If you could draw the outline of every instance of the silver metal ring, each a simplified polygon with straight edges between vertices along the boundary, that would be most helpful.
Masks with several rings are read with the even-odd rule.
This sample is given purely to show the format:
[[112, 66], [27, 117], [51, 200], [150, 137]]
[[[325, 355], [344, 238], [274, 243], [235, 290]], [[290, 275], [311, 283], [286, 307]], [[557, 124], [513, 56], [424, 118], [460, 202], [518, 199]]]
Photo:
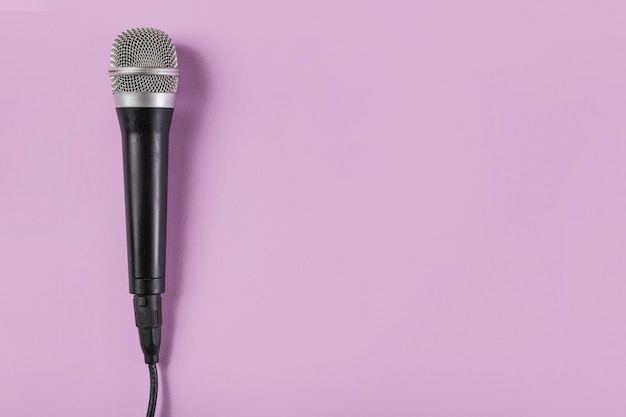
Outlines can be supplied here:
[[128, 92], [118, 92], [113, 94], [116, 108], [127, 108], [131, 107], [148, 108], [174, 108], [175, 94], [171, 93], [150, 93]]
[[109, 71], [110, 76], [135, 75], [150, 75], [173, 76], [179, 76], [179, 68], [168, 68], [146, 67], [111, 67]]

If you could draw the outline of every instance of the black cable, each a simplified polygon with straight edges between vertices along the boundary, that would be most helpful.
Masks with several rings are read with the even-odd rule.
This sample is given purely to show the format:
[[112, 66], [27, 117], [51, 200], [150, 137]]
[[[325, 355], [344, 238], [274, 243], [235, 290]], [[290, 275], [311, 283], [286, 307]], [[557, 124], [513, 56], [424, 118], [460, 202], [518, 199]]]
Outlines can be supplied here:
[[144, 356], [145, 363], [148, 364], [150, 377], [150, 393], [147, 417], [155, 417], [158, 390], [158, 380], [157, 363], [159, 359], [159, 351], [161, 339], [161, 318], [162, 314], [161, 305], [161, 298], [159, 294], [145, 295], [138, 295], [136, 294], [133, 299], [135, 318], [135, 322], [138, 329], [140, 343]]
[[147, 417], [155, 417], [157, 399], [158, 389], [158, 377], [157, 368], [156, 364], [148, 364], [150, 376], [150, 392], [149, 403], [147, 413]]

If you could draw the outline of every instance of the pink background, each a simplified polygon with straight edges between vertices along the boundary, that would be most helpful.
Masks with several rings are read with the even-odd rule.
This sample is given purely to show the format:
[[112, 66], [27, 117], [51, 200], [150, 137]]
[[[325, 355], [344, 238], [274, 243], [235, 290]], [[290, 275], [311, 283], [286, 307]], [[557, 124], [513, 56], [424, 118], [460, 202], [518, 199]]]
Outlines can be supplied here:
[[111, 0], [94, 9], [67, 0], [53, 5], [29, 2], [49, 12], [0, 13], [1, 56], [0, 265], [0, 416], [145, 416], [149, 377], [140, 352], [127, 287], [121, 145], [107, 74], [110, 45], [117, 33], [130, 27], [155, 26], [168, 32], [177, 44], [182, 75], [172, 132], [167, 293], [159, 417], [180, 417], [623, 417], [626, 413], [626, 31], [624, 1], [295, 1], [291, 0], [179, 2], [168, 4]]

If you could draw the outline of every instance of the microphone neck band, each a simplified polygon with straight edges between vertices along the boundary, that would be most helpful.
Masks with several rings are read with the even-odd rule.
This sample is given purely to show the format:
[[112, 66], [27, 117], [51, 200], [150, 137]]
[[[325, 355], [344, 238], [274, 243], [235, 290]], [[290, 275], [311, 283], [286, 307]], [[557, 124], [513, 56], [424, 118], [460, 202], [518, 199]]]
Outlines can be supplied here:
[[113, 94], [116, 108], [174, 108], [175, 94], [171, 93], [136, 92], [117, 92]]

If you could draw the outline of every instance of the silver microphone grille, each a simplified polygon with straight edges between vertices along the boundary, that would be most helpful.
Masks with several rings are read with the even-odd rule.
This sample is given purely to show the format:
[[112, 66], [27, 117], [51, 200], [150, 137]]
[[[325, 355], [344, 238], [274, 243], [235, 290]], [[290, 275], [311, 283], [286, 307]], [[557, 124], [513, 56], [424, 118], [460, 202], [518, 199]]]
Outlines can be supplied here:
[[114, 93], [122, 92], [145, 93], [176, 93], [179, 76], [158, 74], [159, 69], [169, 69], [178, 67], [176, 49], [170, 37], [163, 31], [151, 28], [138, 28], [125, 31], [119, 34], [113, 43], [111, 53], [111, 75], [112, 89]]

